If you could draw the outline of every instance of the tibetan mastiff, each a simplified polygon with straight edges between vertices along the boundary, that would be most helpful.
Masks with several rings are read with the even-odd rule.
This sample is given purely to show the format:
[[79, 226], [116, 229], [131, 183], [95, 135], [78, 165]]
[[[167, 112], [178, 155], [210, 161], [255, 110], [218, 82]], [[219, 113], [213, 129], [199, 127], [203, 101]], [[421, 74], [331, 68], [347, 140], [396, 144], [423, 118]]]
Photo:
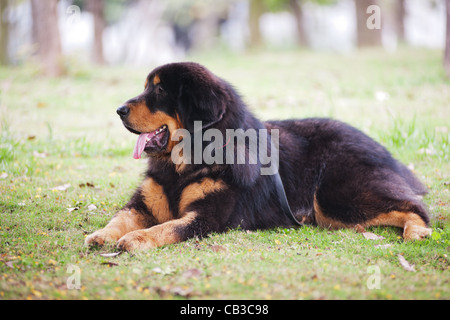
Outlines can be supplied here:
[[[148, 167], [144, 179], [129, 201], [104, 228], [88, 236], [85, 241], [86, 245], [102, 245], [107, 242], [114, 243], [122, 250], [150, 249], [239, 227], [245, 230], [252, 230], [310, 224], [332, 229], [377, 226], [393, 226], [402, 228], [404, 240], [421, 239], [431, 234], [427, 209], [421, 200], [426, 190], [414, 175], [402, 164], [393, 158], [385, 148], [355, 128], [335, 120], [315, 118], [310, 119], [260, 122], [248, 109], [236, 90], [228, 83], [197, 63], [171, 63], [158, 67], [147, 76], [144, 92], [116, 109], [126, 129], [138, 136], [133, 157], [139, 159], [144, 151], [148, 156]], [[272, 133], [277, 132], [278, 170], [270, 174], [262, 174], [262, 169], [268, 166], [259, 155], [251, 152], [249, 138], [240, 144], [221, 141], [212, 148], [213, 140], [200, 136], [210, 129], [226, 137], [230, 130], [268, 132], [267, 138], [257, 137], [258, 141], [273, 144]], [[182, 142], [185, 148], [177, 151], [183, 158], [200, 147], [200, 155], [208, 149], [213, 156], [218, 155], [227, 161], [210, 161], [195, 159], [175, 163], [171, 154]], [[175, 136], [181, 129], [193, 135], [199, 134], [201, 140]], [[228, 161], [230, 153], [238, 154], [244, 150], [245, 161]], [[231, 156], [231, 160], [239, 160], [239, 155]]]

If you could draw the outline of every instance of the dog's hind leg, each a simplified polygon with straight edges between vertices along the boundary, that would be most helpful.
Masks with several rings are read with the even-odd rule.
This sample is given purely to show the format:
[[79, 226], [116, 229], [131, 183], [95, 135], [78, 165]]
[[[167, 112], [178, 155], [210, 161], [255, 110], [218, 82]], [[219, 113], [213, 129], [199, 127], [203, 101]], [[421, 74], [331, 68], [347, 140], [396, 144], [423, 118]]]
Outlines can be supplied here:
[[[371, 205], [360, 206], [357, 212], [359, 212], [358, 216], [365, 217], [352, 220], [343, 220], [344, 216], [335, 214], [332, 209], [324, 210], [320, 203], [315, 195], [314, 202], [315, 222], [322, 227], [331, 229], [348, 228], [353, 228], [358, 224], [365, 227], [378, 226], [391, 226], [403, 228], [403, 237], [405, 241], [412, 240], [419, 240], [431, 235], [432, 229], [428, 227], [428, 217], [420, 205], [405, 201], [396, 201], [397, 209], [385, 210], [381, 209], [381, 206], [372, 206], [377, 202], [373, 197]], [[348, 212], [352, 212], [355, 208], [348, 207]], [[348, 216], [356, 216], [355, 211]], [[420, 214], [415, 212], [423, 213]]]
[[379, 214], [377, 217], [365, 222], [363, 225], [367, 227], [372, 226], [392, 226], [399, 227], [403, 229], [403, 237], [405, 241], [412, 240], [419, 240], [431, 235], [432, 229], [427, 227], [427, 225], [423, 219], [417, 214], [413, 212], [409, 212], [391, 211], [391, 212]]

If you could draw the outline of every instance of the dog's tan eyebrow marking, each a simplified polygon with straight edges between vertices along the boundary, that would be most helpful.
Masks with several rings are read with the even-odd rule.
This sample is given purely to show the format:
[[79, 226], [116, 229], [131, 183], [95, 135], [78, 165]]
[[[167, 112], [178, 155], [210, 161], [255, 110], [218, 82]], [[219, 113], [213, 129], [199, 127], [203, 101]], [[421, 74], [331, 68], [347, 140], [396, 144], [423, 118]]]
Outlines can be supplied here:
[[160, 83], [160, 79], [158, 74], [156, 74], [153, 79], [153, 85], [156, 85]]

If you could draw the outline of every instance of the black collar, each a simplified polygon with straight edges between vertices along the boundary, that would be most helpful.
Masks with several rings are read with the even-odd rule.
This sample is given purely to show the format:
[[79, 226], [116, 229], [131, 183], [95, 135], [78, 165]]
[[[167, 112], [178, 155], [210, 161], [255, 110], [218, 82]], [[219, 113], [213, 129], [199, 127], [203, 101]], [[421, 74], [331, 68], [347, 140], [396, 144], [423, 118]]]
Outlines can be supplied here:
[[279, 172], [277, 172], [274, 177], [275, 181], [275, 185], [278, 198], [279, 201], [281, 206], [281, 209], [288, 218], [297, 225], [303, 225], [300, 221], [296, 219], [296, 218], [292, 212], [288, 202], [284, 187]]

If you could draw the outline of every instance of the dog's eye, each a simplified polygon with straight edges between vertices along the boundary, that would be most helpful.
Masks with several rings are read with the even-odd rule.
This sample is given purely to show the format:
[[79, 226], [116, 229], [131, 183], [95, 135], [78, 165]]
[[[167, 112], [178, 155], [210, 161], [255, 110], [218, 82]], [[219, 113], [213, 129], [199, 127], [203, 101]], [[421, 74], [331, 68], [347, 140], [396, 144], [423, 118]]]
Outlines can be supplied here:
[[165, 92], [163, 88], [159, 85], [155, 88], [155, 92], [158, 94], [161, 94]]

